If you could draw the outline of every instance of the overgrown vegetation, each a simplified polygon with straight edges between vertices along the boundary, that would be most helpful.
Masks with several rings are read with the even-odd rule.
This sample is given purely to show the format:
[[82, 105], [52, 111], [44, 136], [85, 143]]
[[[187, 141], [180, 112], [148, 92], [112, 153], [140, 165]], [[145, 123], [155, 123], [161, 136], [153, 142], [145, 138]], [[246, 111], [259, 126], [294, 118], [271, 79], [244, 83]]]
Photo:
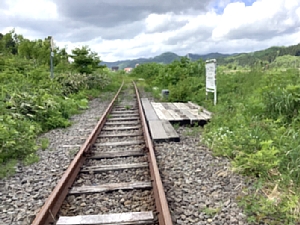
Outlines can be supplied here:
[[42, 140], [41, 143], [37, 143], [36, 139], [39, 134], [54, 128], [62, 127], [66, 127], [71, 124], [69, 120], [70, 116], [88, 107], [88, 101], [94, 97], [99, 95], [101, 91], [108, 90], [115, 90], [117, 86], [121, 83], [121, 79], [116, 79], [109, 73], [107, 69], [97, 66], [100, 60], [98, 56], [86, 47], [74, 50], [72, 56], [75, 63], [71, 64], [68, 60], [68, 55], [65, 49], [55, 48], [54, 66], [55, 75], [53, 80], [50, 78], [49, 67], [50, 43], [48, 39], [31, 41], [12, 31], [8, 33], [0, 36], [0, 81], [1, 85], [0, 102], [0, 177], [4, 177], [7, 173], [11, 174], [16, 160], [23, 159], [25, 164], [35, 163], [38, 159], [35, 153], [38, 148], [46, 149], [48, 145], [47, 140]]
[[170, 92], [170, 101], [193, 101], [207, 108], [214, 113], [212, 120], [205, 127], [202, 133], [206, 145], [212, 149], [214, 154], [231, 158], [233, 170], [247, 176], [252, 183], [252, 189], [245, 189], [238, 198], [240, 204], [248, 215], [248, 222], [270, 224], [295, 224], [300, 223], [300, 140], [298, 131], [300, 127], [300, 71], [295, 66], [294, 61], [299, 62], [299, 56], [279, 56], [273, 60], [270, 67], [266, 68], [264, 64], [250, 67], [242, 72], [237, 68], [235, 73], [223, 73], [227, 68], [222, 66], [217, 72], [218, 100], [217, 106], [212, 105], [212, 97], [205, 101], [205, 90], [204, 65], [203, 61], [191, 62], [185, 57], [168, 65], [150, 64], [142, 64], [133, 71], [133, 76], [145, 78], [144, 84], [149, 84], [147, 90], [158, 94], [164, 88], [168, 88]]
[[200, 93], [204, 86], [204, 78], [205, 67], [203, 61], [199, 60], [195, 62], [191, 62], [187, 57], [183, 57], [179, 60], [177, 60], [167, 65], [158, 64], [154, 63], [146, 64], [139, 65], [130, 75], [134, 77], [144, 78], [146, 82], [148, 90], [153, 91], [154, 95], [159, 98], [160, 97], [161, 89], [170, 89], [170, 94], [168, 98], [169, 101], [187, 101], [192, 96], [194, 101], [198, 97], [196, 93]]

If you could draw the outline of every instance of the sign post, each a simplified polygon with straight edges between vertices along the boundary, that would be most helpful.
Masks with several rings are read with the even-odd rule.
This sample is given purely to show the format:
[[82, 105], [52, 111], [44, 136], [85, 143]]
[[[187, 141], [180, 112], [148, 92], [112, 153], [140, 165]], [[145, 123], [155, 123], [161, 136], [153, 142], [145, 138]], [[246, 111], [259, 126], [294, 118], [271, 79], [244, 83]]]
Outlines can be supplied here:
[[217, 101], [217, 94], [216, 77], [216, 59], [210, 59], [212, 60], [207, 60], [206, 63], [205, 68], [206, 66], [206, 100], [208, 96], [208, 92], [213, 92], [214, 94], [214, 105], [216, 105]]

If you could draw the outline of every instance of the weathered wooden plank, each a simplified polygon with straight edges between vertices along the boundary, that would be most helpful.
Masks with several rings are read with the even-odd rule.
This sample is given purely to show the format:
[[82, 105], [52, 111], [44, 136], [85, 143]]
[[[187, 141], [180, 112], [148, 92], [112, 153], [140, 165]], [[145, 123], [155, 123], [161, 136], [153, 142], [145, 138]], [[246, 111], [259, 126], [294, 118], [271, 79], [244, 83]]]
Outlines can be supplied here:
[[139, 129], [142, 127], [140, 126], [131, 126], [125, 127], [126, 126], [122, 127], [105, 127], [101, 130], [106, 131], [113, 131], [124, 130], [128, 130]]
[[168, 103], [168, 107], [170, 108], [169, 111], [173, 116], [175, 119], [175, 121], [182, 121], [189, 120], [189, 118], [184, 114], [183, 113], [174, 103]]
[[128, 117], [138, 117], [139, 119], [139, 114], [135, 113], [127, 114], [129, 113], [125, 113], [123, 114], [110, 114], [110, 117], [113, 118], [120, 118], [120, 119]]
[[179, 109], [184, 109], [188, 110], [190, 108], [184, 103], [179, 102], [177, 103], [172, 103]]
[[90, 128], [82, 129], [84, 128], [80, 128], [76, 131], [81, 132], [90, 132], [95, 128]]
[[168, 111], [170, 115], [171, 114], [173, 118], [173, 119], [169, 121], [176, 122], [184, 120], [183, 119], [183, 117], [179, 114], [173, 110], [169, 109]]
[[[157, 112], [158, 109], [161, 112], [159, 116], [159, 118], [162, 120], [166, 120], [173, 121], [174, 119], [174, 118], [164, 106], [160, 103], [157, 103], [153, 102], [151, 103], [155, 111]], [[164, 116], [160, 116], [161, 114]]]
[[124, 121], [130, 121], [135, 120], [133, 121], [139, 120], [139, 117], [138, 116], [132, 117], [133, 116], [129, 117], [116, 117], [110, 118], [106, 121], [121, 121], [119, 120]]
[[119, 190], [125, 190], [140, 189], [151, 188], [151, 182], [134, 182], [130, 183], [112, 183], [94, 186], [90, 186], [74, 187], [69, 191], [69, 194], [75, 194], [92, 193], [96, 193], [112, 191]]
[[180, 112], [179, 111], [179, 109], [172, 103], [162, 103], [162, 104], [164, 107], [173, 118], [172, 120], [168, 120], [173, 122], [182, 121], [182, 116], [178, 113], [176, 111]]
[[169, 140], [172, 141], [176, 141], [176, 142], [180, 141], [180, 138], [178, 134], [172, 125], [169, 121], [162, 121], [163, 127], [167, 135], [169, 136]]
[[144, 143], [144, 140], [140, 139], [140, 140], [127, 141], [117, 142], [111, 142], [97, 143], [93, 144], [96, 146], [100, 146], [98, 147], [105, 146], [122, 146], [137, 145]]
[[190, 121], [196, 121], [199, 119], [188, 110], [190, 109], [180, 109], [180, 110], [183, 114], [187, 116]]
[[151, 136], [154, 141], [157, 140], [168, 140], [168, 136], [165, 131], [163, 127], [162, 122], [159, 120], [153, 120], [148, 122], [149, 124], [149, 128], [151, 135]]
[[152, 212], [150, 211], [146, 211], [148, 212], [134, 212], [120, 213], [116, 213], [100, 215], [81, 215], [77, 216], [59, 217], [59, 219], [56, 223], [56, 225], [109, 225], [126, 225], [133, 224], [131, 225], [142, 224], [149, 224], [154, 223], [154, 216]]
[[148, 163], [146, 162], [142, 162], [144, 163], [136, 163], [124, 164], [106, 165], [92, 166], [83, 168], [80, 172], [82, 172], [83, 173], [92, 171], [93, 172], [101, 172], [110, 171], [126, 169], [132, 169], [148, 167]]
[[200, 112], [204, 112], [202, 113], [206, 114], [211, 117], [212, 115], [212, 113], [201, 106], [198, 105], [189, 101], [188, 104], [200, 110]]
[[189, 112], [195, 116], [196, 118], [197, 116], [197, 120], [206, 120], [210, 118], [205, 114], [201, 113], [200, 114], [198, 109], [190, 109]]
[[151, 104], [153, 108], [156, 115], [158, 116], [159, 120], [165, 119], [165, 117], [163, 113], [160, 109], [160, 108], [155, 107], [157, 108], [153, 107], [156, 106], [156, 103], [152, 102]]
[[170, 123], [168, 123], [170, 122], [165, 120], [162, 120], [158, 121], [149, 121], [149, 127], [153, 141], [167, 141], [171, 140], [178, 141], [179, 139], [179, 137], [177, 133]]
[[132, 150], [130, 151], [120, 151], [104, 152], [98, 153], [88, 158], [93, 159], [98, 159], [111, 158], [122, 157], [139, 156], [143, 156], [146, 154], [141, 150]]
[[175, 107], [176, 106], [178, 110], [175, 110], [180, 112], [177, 112], [181, 114], [181, 116], [182, 120], [186, 120], [187, 119], [191, 121], [192, 123], [192, 121], [196, 121], [198, 120], [197, 116], [193, 115], [189, 110], [190, 110], [190, 108], [187, 104], [183, 103], [173, 103]]
[[137, 113], [137, 110], [125, 110], [127, 111], [123, 110], [116, 110], [112, 111], [110, 115], [119, 114], [133, 114]]
[[82, 146], [80, 145], [62, 145], [63, 148], [79, 148]]
[[141, 98], [141, 102], [144, 110], [147, 121], [155, 120], [159, 120], [159, 119], [155, 111], [148, 98]]
[[87, 136], [80, 136], [66, 135], [62, 135], [64, 139], [76, 139], [85, 140], [89, 137]]
[[124, 133], [108, 134], [102, 134], [98, 136], [98, 138], [102, 138], [115, 137], [133, 137], [140, 136], [143, 134], [140, 132], [133, 132], [129, 133]]
[[201, 106], [198, 105], [190, 101], [188, 101], [187, 105], [188, 105], [190, 109], [201, 109]]
[[125, 109], [129, 108], [131, 111], [134, 107], [135, 108], [138, 106], [135, 104], [129, 104], [127, 105], [118, 105], [113, 108], [118, 109]]
[[105, 125], [115, 125], [113, 126], [118, 125], [116, 126], [121, 125], [119, 126], [124, 125], [135, 125], [139, 124], [139, 121], [110, 121], [112, 122], [108, 121], [107, 121]]

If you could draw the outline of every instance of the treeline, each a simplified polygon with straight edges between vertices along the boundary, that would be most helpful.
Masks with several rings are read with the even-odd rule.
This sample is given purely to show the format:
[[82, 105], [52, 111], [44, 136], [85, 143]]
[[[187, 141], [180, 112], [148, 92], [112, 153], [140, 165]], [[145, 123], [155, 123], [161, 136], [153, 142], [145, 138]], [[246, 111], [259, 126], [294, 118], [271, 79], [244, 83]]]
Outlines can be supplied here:
[[247, 66], [249, 67], [257, 65], [263, 66], [268, 65], [273, 62], [274, 62], [277, 57], [289, 55], [291, 56], [295, 56], [300, 57], [300, 44], [296, 44], [298, 45], [294, 45], [287, 47], [272, 47], [265, 50], [253, 52], [254, 53], [244, 53], [218, 59], [218, 64], [225, 65], [231, 64], [232, 65], [243, 66], [243, 67]]
[[[5, 34], [0, 34], [0, 71], [4, 70], [6, 64], [5, 63], [8, 58], [13, 58], [18, 59], [19, 63], [17, 66], [17, 69], [22, 70], [22, 62], [31, 63], [34, 67], [43, 66], [50, 66], [50, 52], [51, 47], [50, 38], [48, 37], [44, 39], [32, 40], [27, 39], [23, 37], [23, 35], [18, 34], [13, 30]], [[99, 68], [103, 68], [106, 66], [101, 66], [99, 65], [101, 61], [97, 53], [93, 52], [87, 45], [82, 47], [73, 49], [71, 54], [67, 54], [66, 48], [62, 48], [56, 47], [53, 50], [54, 55], [53, 59], [53, 63], [56, 68], [56, 72], [61, 72], [70, 71], [82, 73], [91, 73]], [[73, 59], [74, 63], [70, 64], [70, 59]]]

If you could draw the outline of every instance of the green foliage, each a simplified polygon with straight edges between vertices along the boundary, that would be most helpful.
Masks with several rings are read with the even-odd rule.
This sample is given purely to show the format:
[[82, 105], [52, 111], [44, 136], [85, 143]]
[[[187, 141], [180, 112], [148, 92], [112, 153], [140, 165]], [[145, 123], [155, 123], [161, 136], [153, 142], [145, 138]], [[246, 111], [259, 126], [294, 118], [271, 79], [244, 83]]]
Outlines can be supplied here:
[[194, 98], [198, 96], [199, 91], [202, 91], [204, 82], [204, 62], [200, 60], [195, 62], [191, 62], [188, 58], [183, 57], [168, 65], [164, 65], [152, 63], [139, 65], [138, 67], [133, 70], [131, 76], [145, 79], [145, 83], [151, 86], [157, 87], [153, 89], [147, 89], [152, 91], [155, 97], [159, 94], [162, 89], [169, 89], [170, 93], [169, 98], [170, 101], [180, 101], [185, 102]]
[[[238, 197], [240, 200], [239, 205], [243, 207], [246, 213], [249, 214], [248, 221], [253, 223], [253, 222], [265, 224], [276, 225], [287, 224], [291, 225], [296, 224], [299, 222], [300, 213], [299, 209], [299, 196], [288, 192], [290, 190], [283, 190], [280, 193], [277, 189], [277, 185], [273, 188], [264, 188], [260, 185], [256, 190], [256, 195], [245, 190], [243, 195]], [[264, 193], [265, 197], [261, 197], [261, 194], [257, 194], [258, 193]]]
[[[7, 34], [0, 36], [0, 81], [1, 85], [0, 96], [0, 178], [8, 174], [12, 174], [13, 167], [15, 160], [22, 160], [26, 165], [38, 161], [38, 157], [35, 153], [38, 148], [45, 150], [49, 144], [48, 139], [37, 140], [38, 135], [51, 129], [72, 125], [69, 119], [73, 114], [78, 113], [83, 109], [87, 109], [89, 100], [99, 95], [114, 79], [107, 70], [98, 67], [98, 58], [96, 54], [88, 51], [87, 55], [81, 54], [80, 49], [72, 52], [79, 54], [75, 56], [75, 67], [81, 63], [81, 56], [88, 58], [89, 68], [88, 74], [72, 73], [69, 70], [68, 56], [65, 50], [55, 49], [54, 65], [60, 73], [56, 73], [54, 79], [49, 78], [49, 64], [50, 44], [48, 39], [32, 41], [24, 38], [12, 31]], [[115, 86], [121, 82], [115, 82], [111, 90], [116, 90]]]
[[96, 70], [97, 69], [102, 67], [104, 67], [99, 65], [101, 61], [97, 54], [97, 53], [91, 51], [87, 46], [83, 46], [82, 48], [77, 48], [73, 50], [72, 51], [72, 55], [70, 55], [71, 59], [72, 57], [74, 61], [73, 64], [73, 68], [80, 73], [83, 74], [83, 73], [90, 74]]
[[267, 177], [270, 170], [277, 167], [279, 164], [279, 160], [277, 156], [279, 152], [280, 151], [273, 146], [272, 145], [272, 141], [268, 141], [260, 143], [261, 147], [261, 149], [253, 153], [248, 153], [244, 151], [240, 151], [237, 155], [233, 164], [238, 170], [244, 173], [249, 174], [255, 174], [255, 175], [260, 177], [262, 176]]
[[221, 208], [217, 207], [219, 208], [204, 207], [206, 208], [202, 209], [202, 210], [207, 216], [212, 217], [213, 217], [221, 211]]
[[248, 193], [247, 200], [243, 201], [243, 206], [250, 217], [254, 222], [263, 221], [269, 224], [293, 224], [300, 221], [299, 212], [299, 203], [291, 199], [299, 199], [299, 195], [292, 196], [291, 193], [299, 193], [300, 177], [300, 141], [298, 132], [300, 125], [299, 108], [300, 110], [299, 97], [300, 90], [298, 85], [300, 77], [299, 71], [295, 70], [288, 70], [285, 72], [280, 72], [272, 70], [264, 72], [255, 69], [249, 72], [243, 73], [238, 72], [233, 74], [218, 74], [218, 90], [219, 100], [217, 106], [212, 106], [209, 102], [204, 102], [205, 106], [214, 112], [214, 116], [210, 123], [205, 126], [204, 132], [203, 136], [206, 144], [213, 149], [215, 154], [230, 157], [233, 161], [234, 169], [246, 175], [258, 178], [262, 181], [262, 189], [269, 183], [278, 182], [279, 187], [282, 191], [281, 201], [277, 204], [272, 203], [264, 196], [259, 195], [254, 197], [252, 192]]
[[15, 172], [15, 167], [17, 163], [17, 160], [11, 159], [13, 160], [10, 160], [5, 163], [0, 163], [0, 179], [5, 177], [9, 175], [13, 175]]
[[[276, 68], [280, 67], [287, 68], [295, 68], [300, 67], [300, 55], [296, 56], [287, 55], [283, 55], [283, 56], [276, 57], [276, 58], [270, 65], [270, 67]], [[299, 52], [300, 54], [300, 49]]]
[[[232, 159], [233, 170], [254, 178], [261, 182], [261, 187], [257, 188], [256, 192], [249, 190], [245, 190], [248, 194], [242, 198], [241, 203], [249, 217], [249, 221], [256, 222], [264, 222], [268, 224], [293, 224], [300, 221], [299, 211], [300, 207], [299, 199], [300, 171], [300, 139], [298, 131], [300, 127], [300, 88], [299, 84], [300, 80], [299, 70], [292, 69], [280, 70], [271, 66], [269, 70], [261, 67], [269, 63], [268, 59], [277, 48], [264, 52], [257, 52], [253, 56], [267, 60], [251, 68], [244, 68], [242, 73], [240, 64], [234, 61], [229, 67], [219, 67], [217, 72], [218, 80], [218, 105], [212, 106], [212, 99], [205, 100], [205, 89], [204, 66], [203, 61], [191, 62], [185, 57], [168, 65], [150, 64], [142, 64], [133, 71], [132, 76], [145, 79], [140, 82], [144, 89], [159, 95], [161, 89], [169, 88], [170, 93], [168, 101], [193, 101], [205, 107], [214, 113], [212, 120], [205, 127], [203, 131], [204, 142], [212, 149], [215, 155], [221, 155]], [[270, 197], [273, 190], [269, 190], [268, 197], [264, 194], [271, 183], [278, 183], [278, 190], [280, 190], [280, 198]], [[192, 129], [191, 134], [195, 135], [199, 134], [200, 130]], [[236, 71], [232, 73], [224, 73], [229, 69], [234, 70], [236, 66]], [[215, 213], [208, 209], [206, 214]], [[286, 60], [296, 57], [288, 56]], [[293, 66], [289, 64], [281, 64], [285, 66]], [[255, 58], [253, 65], [257, 63]], [[284, 59], [279, 57], [278, 61]], [[252, 60], [250, 56], [247, 60]], [[274, 61], [274, 57], [269, 60]]]
[[32, 153], [28, 155], [27, 155], [24, 160], [25, 161], [23, 161], [25, 165], [30, 165], [34, 163], [39, 161], [39, 158], [36, 154]]
[[[258, 51], [251, 53], [243, 53], [230, 56], [226, 57], [222, 57], [218, 59], [218, 64], [224, 65], [227, 64], [235, 64], [243, 67], [248, 66], [253, 67], [251, 66], [265, 67], [265, 66], [269, 67], [269, 65], [273, 66], [273, 64], [276, 64], [276, 60], [282, 56], [287, 56], [285, 57], [294, 56], [300, 56], [300, 44], [296, 45], [294, 45], [287, 47], [272, 47], [264, 50]], [[294, 60], [288, 62], [290, 67], [293, 62], [296, 62]], [[284, 65], [280, 62], [276, 65], [279, 66]], [[298, 66], [299, 68], [299, 63]]]

